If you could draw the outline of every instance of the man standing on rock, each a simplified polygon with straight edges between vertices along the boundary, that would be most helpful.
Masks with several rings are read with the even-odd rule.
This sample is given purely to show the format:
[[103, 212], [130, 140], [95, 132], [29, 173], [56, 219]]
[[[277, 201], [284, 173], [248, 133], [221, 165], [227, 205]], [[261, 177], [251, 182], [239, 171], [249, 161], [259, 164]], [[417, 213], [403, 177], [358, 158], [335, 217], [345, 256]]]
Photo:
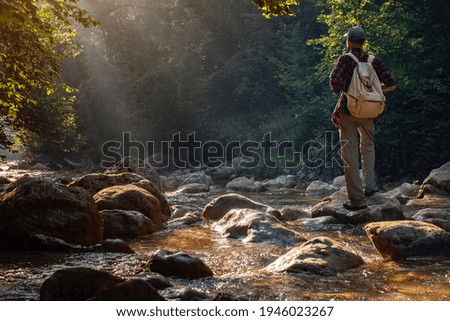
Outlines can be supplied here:
[[[337, 94], [341, 94], [332, 116], [332, 121], [339, 130], [339, 134], [341, 147], [341, 155], [344, 165], [344, 171], [349, 200], [342, 205], [349, 210], [357, 210], [366, 208], [367, 206], [365, 197], [371, 197], [377, 190], [375, 180], [374, 163], [375, 165], [375, 152], [373, 138], [375, 124], [380, 118], [357, 118], [351, 115], [347, 107], [347, 97], [345, 94], [349, 88], [354, 69], [357, 65], [356, 61], [349, 55], [343, 55], [339, 59], [330, 76], [330, 82], [331, 90]], [[347, 34], [345, 34], [347, 48], [360, 62], [368, 62], [369, 55], [361, 49], [365, 43], [366, 37], [364, 30], [360, 27], [352, 27]], [[383, 91], [395, 90], [395, 84], [394, 80], [380, 58], [374, 57], [372, 64], [380, 81], [383, 85]], [[359, 173], [359, 151], [361, 154], [361, 159], [364, 179], [362, 183]], [[358, 147], [358, 133], [360, 142]]]

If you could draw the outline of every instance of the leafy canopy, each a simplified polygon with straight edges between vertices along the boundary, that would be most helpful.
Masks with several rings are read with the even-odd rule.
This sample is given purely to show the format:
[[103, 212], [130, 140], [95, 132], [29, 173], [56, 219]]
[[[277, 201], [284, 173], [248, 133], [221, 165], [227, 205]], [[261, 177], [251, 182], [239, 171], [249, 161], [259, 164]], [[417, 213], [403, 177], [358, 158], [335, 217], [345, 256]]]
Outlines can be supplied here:
[[283, 15], [287, 15], [294, 16], [294, 13], [290, 10], [294, 6], [299, 5], [298, 1], [294, 0], [251, 0], [256, 4], [264, 11], [263, 15], [268, 18], [274, 16]]
[[94, 26], [98, 24], [88, 13], [77, 6], [78, 0], [0, 0], [0, 120], [1, 124], [0, 133], [0, 146], [7, 147], [12, 143], [8, 136], [8, 131], [28, 130], [31, 125], [20, 111], [39, 104], [38, 97], [43, 93], [50, 95], [54, 94], [56, 90], [60, 89], [69, 93], [73, 92], [72, 88], [58, 82], [60, 71], [60, 62], [64, 59], [77, 55], [80, 49], [73, 41], [76, 34], [75, 23], [80, 24], [85, 27]]

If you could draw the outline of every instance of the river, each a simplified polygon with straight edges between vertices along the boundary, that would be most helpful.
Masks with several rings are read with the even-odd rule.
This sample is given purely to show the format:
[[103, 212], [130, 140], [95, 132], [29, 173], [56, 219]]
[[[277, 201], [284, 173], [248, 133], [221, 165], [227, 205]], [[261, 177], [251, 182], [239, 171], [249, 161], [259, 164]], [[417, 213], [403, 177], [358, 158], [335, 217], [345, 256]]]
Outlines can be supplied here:
[[[298, 220], [286, 224], [308, 237], [325, 236], [338, 240], [351, 248], [367, 262], [360, 267], [335, 276], [326, 277], [308, 274], [270, 274], [264, 271], [265, 267], [290, 249], [281, 246], [269, 244], [245, 243], [239, 240], [225, 238], [211, 229], [209, 222], [201, 222], [192, 226], [164, 230], [148, 236], [126, 240], [137, 254], [99, 253], [10, 252], [0, 252], [0, 300], [38, 300], [40, 287], [43, 281], [57, 270], [70, 267], [90, 267], [108, 271], [123, 277], [129, 277], [135, 274], [155, 250], [160, 249], [176, 251], [184, 251], [203, 260], [214, 271], [214, 277], [196, 280], [169, 278], [174, 287], [163, 292], [166, 297], [179, 290], [187, 287], [201, 292], [211, 299], [219, 293], [225, 293], [247, 300], [435, 300], [450, 300], [450, 259], [420, 258], [394, 262], [384, 261], [370, 242], [361, 226], [337, 224], [324, 225], [306, 228]], [[301, 190], [292, 189], [276, 192], [269, 192], [244, 195], [279, 209], [286, 205], [293, 205], [307, 209], [319, 200], [306, 197]], [[180, 205], [200, 212], [209, 201], [227, 192], [221, 188], [215, 188], [209, 193], [176, 196], [172, 194], [166, 194], [170, 205]], [[408, 208], [406, 213], [413, 213], [416, 208]]]

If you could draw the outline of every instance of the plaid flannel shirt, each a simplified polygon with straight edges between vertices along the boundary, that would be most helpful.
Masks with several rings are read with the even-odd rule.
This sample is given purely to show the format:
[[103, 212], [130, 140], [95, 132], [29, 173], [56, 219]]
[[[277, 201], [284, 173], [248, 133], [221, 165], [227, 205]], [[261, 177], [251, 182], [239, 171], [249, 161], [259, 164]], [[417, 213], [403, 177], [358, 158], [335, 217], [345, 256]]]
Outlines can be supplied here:
[[[336, 127], [339, 127], [339, 112], [341, 111], [345, 113], [350, 114], [347, 108], [347, 96], [343, 93], [348, 90], [351, 80], [354, 68], [356, 67], [356, 63], [351, 57], [344, 55], [339, 58], [337, 63], [330, 75], [330, 85], [333, 92], [340, 95], [332, 116], [332, 121]], [[372, 64], [381, 82], [386, 86], [394, 86], [395, 82], [390, 73], [386, 68], [383, 62], [380, 58], [376, 57], [375, 58]], [[366, 52], [363, 52], [361, 48], [355, 48], [350, 51], [361, 61], [366, 62], [369, 56]], [[377, 122], [378, 118], [374, 120]]]

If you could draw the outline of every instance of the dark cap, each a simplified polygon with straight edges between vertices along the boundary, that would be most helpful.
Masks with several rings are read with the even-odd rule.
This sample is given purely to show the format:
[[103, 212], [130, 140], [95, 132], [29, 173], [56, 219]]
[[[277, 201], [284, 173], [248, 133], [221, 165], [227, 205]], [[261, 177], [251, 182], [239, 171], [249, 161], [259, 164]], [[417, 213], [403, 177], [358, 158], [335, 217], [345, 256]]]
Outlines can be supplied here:
[[364, 42], [362, 41], [366, 40], [366, 35], [364, 31], [361, 27], [356, 26], [354, 27], [353, 27], [343, 36], [352, 42], [359, 43]]

